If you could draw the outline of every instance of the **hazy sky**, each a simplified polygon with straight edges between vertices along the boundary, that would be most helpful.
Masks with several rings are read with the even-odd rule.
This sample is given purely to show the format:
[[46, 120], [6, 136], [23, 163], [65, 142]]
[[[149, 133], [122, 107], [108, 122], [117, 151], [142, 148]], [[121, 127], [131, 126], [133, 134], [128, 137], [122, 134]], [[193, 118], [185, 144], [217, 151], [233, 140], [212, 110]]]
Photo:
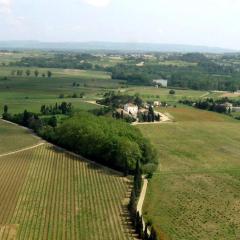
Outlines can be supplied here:
[[31, 40], [54, 41], [103, 41], [126, 42], [139, 42], [172, 43], [217, 46], [235, 49], [240, 49], [240, 0], [0, 0], [0, 40]]

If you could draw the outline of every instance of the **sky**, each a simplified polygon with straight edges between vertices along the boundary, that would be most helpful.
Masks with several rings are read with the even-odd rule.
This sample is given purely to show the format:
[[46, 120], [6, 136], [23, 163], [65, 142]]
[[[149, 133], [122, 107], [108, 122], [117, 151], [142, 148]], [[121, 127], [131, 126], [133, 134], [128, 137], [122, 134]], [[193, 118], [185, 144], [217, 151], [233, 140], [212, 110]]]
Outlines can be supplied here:
[[240, 50], [240, 0], [0, 0], [0, 40], [30, 40], [68, 42], [102, 41], [119, 42], [134, 42], [200, 45], [218, 47]]

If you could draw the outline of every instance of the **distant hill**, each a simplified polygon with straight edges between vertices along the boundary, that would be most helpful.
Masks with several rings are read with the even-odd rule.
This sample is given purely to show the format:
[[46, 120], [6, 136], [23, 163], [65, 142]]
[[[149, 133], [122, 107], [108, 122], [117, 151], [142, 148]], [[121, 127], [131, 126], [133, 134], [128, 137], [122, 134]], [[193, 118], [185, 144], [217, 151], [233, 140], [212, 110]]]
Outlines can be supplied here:
[[147, 52], [195, 52], [218, 53], [225, 53], [234, 52], [234, 50], [219, 48], [215, 47], [197, 46], [192, 45], [170, 44], [165, 44], [143, 43], [126, 43], [104, 42], [51, 42], [29, 41], [0, 41], [0, 49], [4, 50], [9, 49], [7, 50], [32, 49], [59, 50], [80, 50], [89, 51], [93, 50], [116, 51], [123, 51], [127, 52], [131, 51], [134, 52], [138, 51]]

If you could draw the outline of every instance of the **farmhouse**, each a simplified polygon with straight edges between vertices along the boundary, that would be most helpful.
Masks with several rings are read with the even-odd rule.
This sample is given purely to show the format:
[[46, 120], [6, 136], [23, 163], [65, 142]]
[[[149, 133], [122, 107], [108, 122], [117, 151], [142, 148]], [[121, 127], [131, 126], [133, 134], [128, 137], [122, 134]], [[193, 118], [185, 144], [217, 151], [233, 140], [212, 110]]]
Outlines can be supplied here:
[[133, 115], [137, 115], [138, 111], [138, 106], [134, 105], [135, 104], [127, 103], [129, 104], [125, 104], [124, 107], [124, 111], [125, 111], [130, 114]]
[[163, 87], [167, 87], [168, 85], [168, 80], [160, 79], [156, 80], [153, 80], [153, 83], [159, 86]]
[[233, 105], [232, 103], [227, 102], [222, 105], [225, 106], [227, 111], [230, 111], [228, 110], [232, 111]]

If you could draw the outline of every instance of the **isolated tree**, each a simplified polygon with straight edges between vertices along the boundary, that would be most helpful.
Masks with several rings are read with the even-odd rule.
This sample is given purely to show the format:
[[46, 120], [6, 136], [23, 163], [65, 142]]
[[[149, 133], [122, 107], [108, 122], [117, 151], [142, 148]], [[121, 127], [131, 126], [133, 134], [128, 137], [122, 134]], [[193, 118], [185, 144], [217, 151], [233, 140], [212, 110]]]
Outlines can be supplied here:
[[73, 93], [72, 98], [77, 98], [77, 94], [75, 93]]
[[28, 68], [25, 73], [26, 73], [27, 76], [30, 76], [31, 72]]
[[139, 107], [141, 107], [143, 105], [143, 101], [140, 97], [138, 93], [137, 95], [136, 93], [134, 103]]
[[44, 105], [42, 105], [40, 111], [44, 116], [46, 113], [46, 106]]
[[130, 201], [128, 207], [131, 214], [133, 216], [136, 210], [136, 197], [134, 189], [131, 191]]
[[124, 118], [123, 109], [121, 112], [121, 119], [123, 119]]
[[50, 78], [52, 76], [52, 72], [51, 71], [47, 71], [47, 76]]
[[34, 73], [37, 78], [39, 74], [39, 71], [37, 70], [35, 70]]
[[46, 76], [46, 74], [44, 73], [42, 73], [42, 77], [45, 78]]
[[143, 240], [148, 240], [149, 239], [148, 228], [148, 224], [146, 224], [145, 227], [143, 235]]
[[142, 184], [142, 178], [140, 166], [139, 160], [137, 160], [136, 165], [134, 177], [134, 185], [135, 195], [138, 196], [139, 196], [141, 190]]
[[170, 95], [174, 95], [175, 94], [175, 90], [171, 89], [169, 92]]
[[4, 105], [4, 114], [7, 114], [8, 112], [8, 106], [6, 105]]

